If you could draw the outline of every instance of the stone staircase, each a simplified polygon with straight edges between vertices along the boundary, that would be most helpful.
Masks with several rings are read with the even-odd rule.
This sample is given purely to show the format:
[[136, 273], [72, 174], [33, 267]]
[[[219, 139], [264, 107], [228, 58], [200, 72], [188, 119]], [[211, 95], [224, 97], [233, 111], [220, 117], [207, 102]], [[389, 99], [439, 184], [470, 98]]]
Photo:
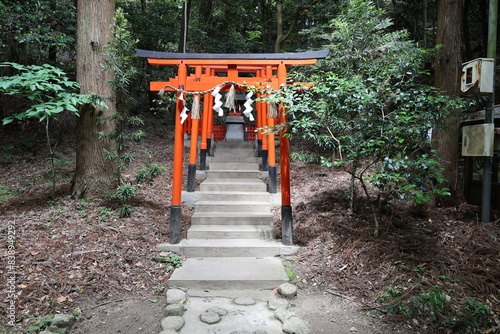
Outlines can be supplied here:
[[173, 251], [187, 257], [182, 267], [175, 270], [169, 281], [169, 286], [194, 289], [272, 289], [289, 280], [278, 256], [288, 247], [289, 252], [292, 247], [283, 246], [276, 238], [271, 209], [271, 196], [266, 190], [266, 185], [260, 178], [259, 166], [251, 143], [240, 141], [226, 141], [217, 143], [216, 151], [210, 163], [206, 178], [200, 185], [200, 191], [196, 192], [196, 199], [190, 227], [187, 234], [187, 238], [177, 245], [163, 244], [159, 248]]

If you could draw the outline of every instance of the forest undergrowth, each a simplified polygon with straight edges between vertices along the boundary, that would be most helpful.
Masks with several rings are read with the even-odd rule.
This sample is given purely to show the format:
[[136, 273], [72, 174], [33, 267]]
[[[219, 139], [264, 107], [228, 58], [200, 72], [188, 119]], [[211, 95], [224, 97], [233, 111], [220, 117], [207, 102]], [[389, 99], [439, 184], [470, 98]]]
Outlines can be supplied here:
[[[500, 331], [500, 227], [498, 221], [482, 225], [478, 220], [479, 208], [464, 203], [456, 207], [436, 208], [398, 203], [392, 210], [380, 213], [380, 236], [374, 238], [370, 211], [360, 192], [352, 213], [349, 209], [349, 177], [342, 169], [325, 167], [294, 160], [291, 167], [294, 222], [294, 242], [303, 248], [294, 261], [293, 282], [303, 289], [314, 286], [341, 297], [356, 301], [361, 309], [378, 318], [412, 332], [425, 333], [492, 333]], [[136, 157], [122, 173], [123, 180], [134, 183], [134, 175], [145, 164], [155, 162], [167, 167], [167, 171], [156, 179], [152, 185], [136, 184], [138, 195], [130, 204], [133, 210], [130, 217], [121, 218], [117, 210], [119, 203], [109, 194], [96, 198], [74, 199], [69, 196], [69, 185], [75, 166], [72, 121], [61, 132], [57, 163], [57, 188], [53, 197], [42, 133], [36, 124], [27, 124], [24, 129], [14, 126], [0, 128], [1, 151], [0, 162], [2, 177], [0, 184], [0, 235], [3, 255], [7, 254], [7, 234], [10, 225], [15, 227], [16, 295], [16, 331], [20, 332], [35, 332], [43, 327], [43, 319], [58, 312], [80, 315], [83, 310], [132, 295], [147, 296], [152, 292], [160, 294], [168, 287], [167, 281], [173, 268], [171, 263], [155, 262], [156, 245], [168, 239], [171, 168], [173, 152], [172, 130], [163, 118], [151, 117], [146, 120], [146, 136], [143, 142], [130, 144], [128, 148]], [[1, 326], [6, 325], [7, 287], [1, 285]], [[183, 207], [183, 234], [189, 226], [190, 206]], [[292, 150], [301, 150], [301, 144], [292, 142]], [[0, 268], [2, 278], [7, 272], [4, 262]], [[7, 326], [4, 333], [17, 332]]]

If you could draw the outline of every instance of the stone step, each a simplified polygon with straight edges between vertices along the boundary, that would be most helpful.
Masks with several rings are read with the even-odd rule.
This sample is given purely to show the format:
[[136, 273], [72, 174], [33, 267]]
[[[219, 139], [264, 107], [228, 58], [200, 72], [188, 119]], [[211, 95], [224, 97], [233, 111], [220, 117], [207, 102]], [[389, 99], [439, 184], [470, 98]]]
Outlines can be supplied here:
[[288, 282], [288, 278], [283, 265], [280, 259], [272, 257], [256, 258], [229, 258], [225, 257], [211, 258], [205, 258], [201, 259], [197, 258], [188, 258], [181, 267], [176, 269], [168, 281], [169, 287], [177, 287], [181, 288], [213, 290], [217, 289], [232, 290], [240, 290], [257, 289], [255, 290], [273, 289], [284, 283]]
[[187, 232], [187, 238], [190, 239], [256, 239], [274, 239], [276, 236], [276, 232], [273, 226], [269, 225], [268, 226], [250, 225], [192, 225]]
[[257, 163], [259, 162], [258, 157], [250, 156], [219, 156], [215, 155], [215, 156], [211, 158], [211, 162], [214, 163]]
[[255, 179], [259, 178], [261, 172], [258, 170], [213, 170], [211, 169], [206, 171], [207, 177], [208, 178], [217, 178], [221, 179], [226, 178], [235, 178], [250, 179], [255, 178]]
[[245, 148], [253, 148], [253, 144], [252, 142], [238, 141], [218, 141], [216, 144], [216, 148], [231, 149], [240, 148], [244, 149]]
[[281, 242], [277, 240], [245, 239], [184, 239], [178, 244], [161, 244], [157, 246], [163, 250], [173, 251], [183, 256], [192, 257], [272, 257], [280, 255], [282, 246]]
[[213, 162], [209, 164], [209, 169], [210, 171], [223, 170], [251, 170], [258, 171], [259, 167], [258, 163], [254, 162], [250, 163], [219, 163]]
[[261, 201], [233, 201], [229, 202], [213, 201], [200, 201], [196, 202], [195, 207], [195, 212], [264, 212], [262, 213], [270, 212], [271, 208], [271, 204], [269, 202]]
[[191, 219], [191, 226], [196, 225], [264, 225], [268, 226], [273, 224], [273, 217], [272, 213], [256, 212], [193, 212]]
[[267, 186], [265, 183], [258, 179], [223, 179], [211, 178], [206, 180], [200, 184], [200, 191], [234, 191], [257, 192], [266, 192]]
[[214, 153], [214, 158], [218, 158], [231, 159], [240, 157], [241, 158], [251, 157], [255, 157], [253, 150], [226, 150], [224, 151], [218, 151]]
[[198, 201], [207, 201], [207, 200], [224, 202], [231, 201], [263, 201], [268, 202], [270, 199], [270, 194], [267, 192], [254, 192], [232, 191], [199, 191], [196, 195]]

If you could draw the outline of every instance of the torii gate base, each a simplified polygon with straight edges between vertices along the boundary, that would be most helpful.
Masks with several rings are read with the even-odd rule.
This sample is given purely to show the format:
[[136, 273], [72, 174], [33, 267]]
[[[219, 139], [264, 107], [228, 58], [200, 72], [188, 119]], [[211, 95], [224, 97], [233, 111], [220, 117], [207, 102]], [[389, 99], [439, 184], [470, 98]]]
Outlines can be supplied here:
[[[282, 54], [278, 53], [268, 54], [208, 54], [170, 53], [140, 50], [135, 51], [139, 57], [147, 58], [150, 65], [178, 66], [178, 75], [167, 82], [150, 82], [150, 91], [177, 91], [174, 160], [174, 166], [172, 188], [172, 201], [170, 223], [170, 244], [178, 244], [181, 239], [181, 203], [184, 143], [183, 121], [186, 119], [184, 94], [191, 93], [200, 103], [200, 95], [204, 96], [202, 120], [202, 136], [200, 150], [201, 166], [204, 170], [206, 163], [206, 152], [212, 133], [213, 106], [214, 102], [210, 93], [217, 87], [227, 91], [230, 85], [237, 85], [241, 91], [243, 86], [253, 86], [260, 92], [257, 97], [265, 97], [266, 89], [278, 90], [287, 83], [286, 67], [295, 66], [314, 65], [318, 59], [328, 56], [328, 50]], [[280, 155], [282, 244], [292, 246], [293, 238], [292, 212], [290, 194], [290, 179], [289, 142], [284, 129], [280, 134]], [[260, 155], [262, 159], [262, 169], [269, 171], [269, 193], [277, 193], [277, 174], [275, 150], [275, 135], [271, 133], [266, 134], [259, 132], [258, 137]], [[267, 102], [256, 102], [257, 128], [272, 127], [276, 124], [287, 124], [286, 108], [280, 104], [277, 120], [269, 115]], [[194, 191], [194, 179], [196, 172], [197, 150], [197, 135], [193, 135], [191, 139], [188, 173], [188, 191]], [[200, 120], [192, 116], [192, 134], [198, 134]], [[188, 75], [188, 68], [194, 68], [194, 74]]]

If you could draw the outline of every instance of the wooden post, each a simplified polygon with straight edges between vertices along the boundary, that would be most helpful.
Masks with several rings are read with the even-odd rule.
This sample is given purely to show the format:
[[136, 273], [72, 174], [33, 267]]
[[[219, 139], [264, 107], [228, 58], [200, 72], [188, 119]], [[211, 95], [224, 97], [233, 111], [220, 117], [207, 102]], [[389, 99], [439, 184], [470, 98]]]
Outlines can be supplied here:
[[[195, 190], [196, 171], [197, 149], [198, 137], [199, 119], [192, 119], [191, 137], [190, 146], [190, 153], [188, 171], [188, 181], [187, 192], [194, 192]], [[200, 97], [199, 95], [195, 95], [192, 99], [197, 99], [199, 104]]]
[[[263, 101], [256, 102], [256, 127], [257, 129], [261, 128], [262, 124], [262, 117], [263, 103]], [[260, 131], [259, 130], [256, 134], [257, 148], [257, 155], [258, 157], [262, 157], [262, 136]], [[256, 98], [262, 98], [262, 94], [258, 93]]]
[[[290, 182], [290, 168], [289, 145], [289, 140], [286, 134], [286, 128], [280, 134], [280, 170], [281, 176], [282, 214], [282, 243], [285, 245], [293, 245], [293, 234], [292, 211], [291, 205]], [[286, 66], [281, 62], [278, 67], [278, 82], [280, 86], [284, 86], [286, 83]], [[281, 104], [279, 107], [279, 122], [284, 125], [287, 121], [287, 119], [285, 107]]]
[[[268, 141], [268, 163], [269, 185], [269, 193], [277, 193], [277, 174], [275, 146], [275, 136], [272, 132], [267, 135]], [[274, 119], [271, 117], [267, 117], [267, 124], [270, 129], [274, 126]]]
[[[181, 123], [180, 115], [184, 107], [184, 102], [179, 99], [181, 93], [178, 93], [177, 96], [175, 122], [174, 158], [172, 189], [172, 200], [170, 220], [170, 244], [179, 244], [181, 237], [181, 204], [182, 182], [182, 172], [184, 149], [184, 139], [183, 126]], [[187, 67], [185, 63], [181, 62], [178, 68], [178, 81], [180, 89], [184, 89], [186, 83], [187, 73]]]
[[[207, 147], [207, 152], [210, 156], [213, 154], [212, 149], [212, 145], [215, 143], [212, 143], [213, 127], [213, 109], [214, 101], [213, 97], [210, 93], [209, 96], [209, 101], [207, 113], [208, 117], [208, 126]], [[215, 70], [208, 67], [207, 71], [209, 71], [209, 76], [215, 76]]]
[[[264, 102], [260, 101], [256, 103], [256, 128], [258, 129], [262, 127], [262, 117], [263, 103]], [[262, 156], [262, 136], [261, 131], [257, 131], [256, 135], [257, 149], [257, 157], [261, 158]], [[262, 71], [257, 69], [256, 74], [257, 78], [262, 76]], [[256, 98], [262, 98], [262, 94], [258, 93]]]
[[203, 111], [202, 122], [202, 134], [201, 138], [200, 157], [200, 170], [206, 170], [207, 143], [208, 132], [209, 128], [209, 110], [210, 106], [209, 101], [211, 96], [209, 92], [204, 95]]
[[[269, 185], [269, 193], [277, 193], [277, 176], [275, 148], [275, 135], [272, 133], [268, 133], [267, 137], [268, 141], [268, 163]], [[265, 111], [267, 120], [267, 124], [268, 128], [272, 128], [274, 125], [274, 119], [268, 115], [268, 106], [266, 102]], [[272, 78], [272, 67], [267, 65], [266, 70], [266, 78]]]
[[[261, 137], [262, 143], [261, 150], [262, 166], [262, 170], [264, 171], [268, 171], [268, 138], [267, 134], [262, 134], [263, 130], [260, 130], [259, 133]], [[262, 129], [266, 124], [267, 126], [267, 103], [263, 102], [261, 107], [261, 111], [260, 120], [261, 121], [260, 126]]]
[[[198, 118], [194, 119], [193, 117], [193, 110], [191, 110], [191, 132], [190, 151], [188, 171], [188, 179], [187, 192], [195, 192], [195, 186], [197, 161], [197, 157], [199, 124], [200, 120]], [[200, 79], [202, 72], [201, 66], [196, 66], [195, 73], [196, 77]], [[200, 102], [200, 95], [193, 95], [193, 106], [196, 101], [198, 105], [201, 109]]]

